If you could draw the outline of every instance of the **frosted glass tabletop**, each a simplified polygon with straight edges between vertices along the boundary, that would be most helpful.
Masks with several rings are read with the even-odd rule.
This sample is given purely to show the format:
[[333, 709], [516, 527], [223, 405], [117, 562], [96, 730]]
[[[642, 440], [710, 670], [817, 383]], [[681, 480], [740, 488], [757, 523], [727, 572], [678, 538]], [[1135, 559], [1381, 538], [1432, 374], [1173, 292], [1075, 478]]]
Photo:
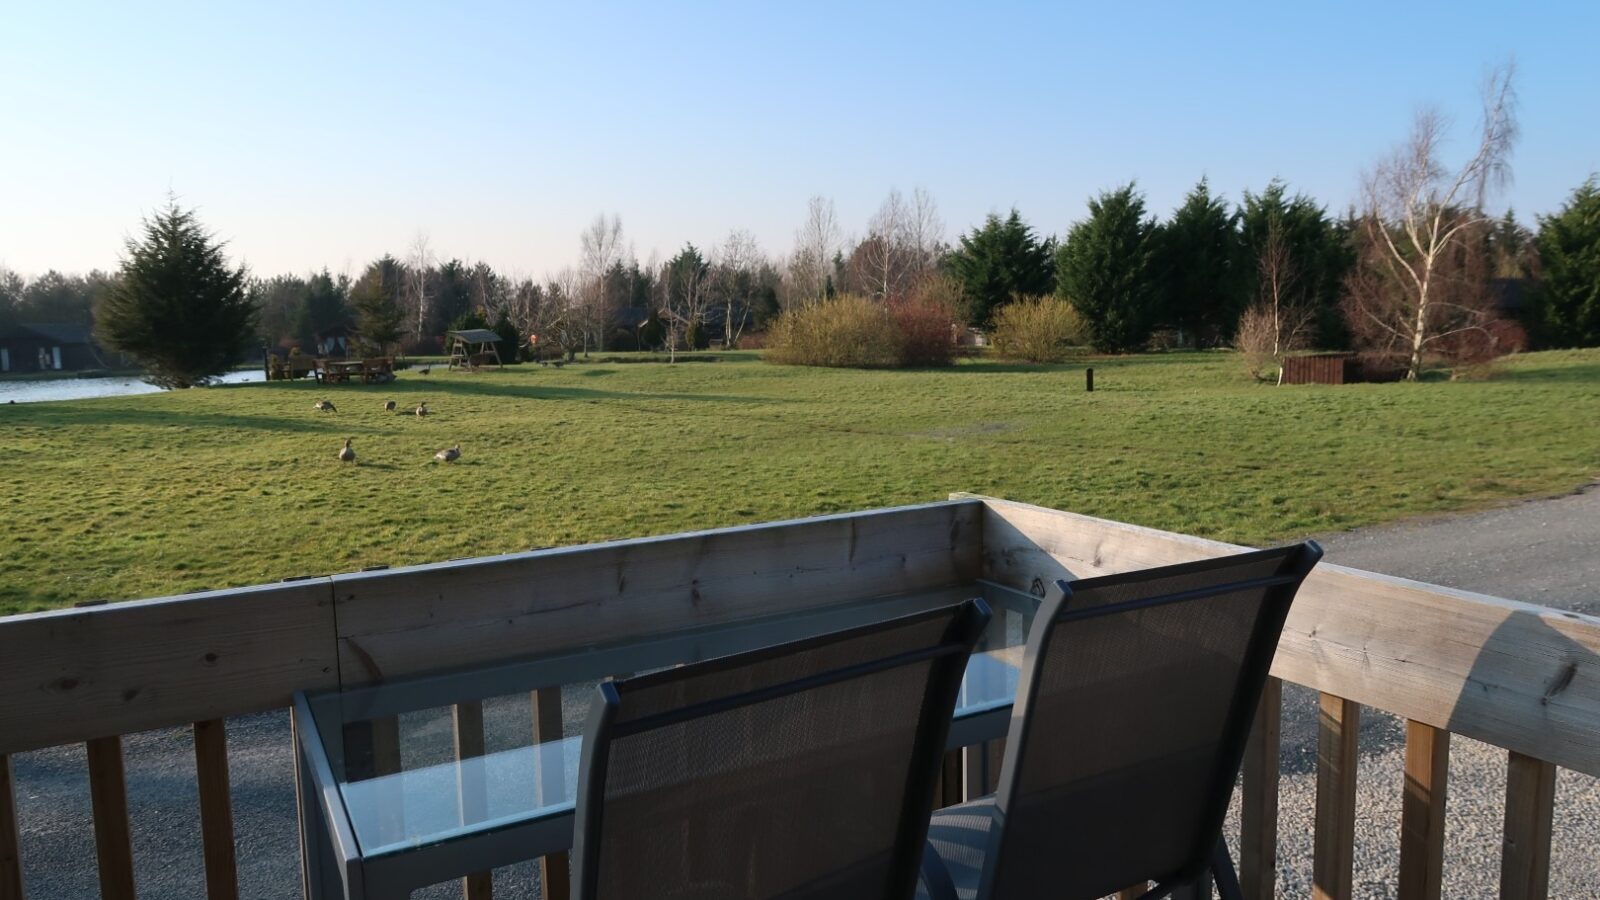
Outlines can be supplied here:
[[347, 692], [332, 692], [308, 698], [318, 732], [361, 855], [369, 859], [469, 837], [542, 818], [570, 816], [574, 807], [583, 730], [599, 679], [633, 674], [807, 636], [980, 595], [989, 602], [995, 614], [969, 661], [952, 728], [981, 719], [1003, 734], [1005, 713], [1015, 694], [1025, 638], [1038, 601], [1029, 595], [981, 581], [935, 593], [896, 597], [664, 636], [565, 657], [509, 664], [475, 672], [426, 677]]

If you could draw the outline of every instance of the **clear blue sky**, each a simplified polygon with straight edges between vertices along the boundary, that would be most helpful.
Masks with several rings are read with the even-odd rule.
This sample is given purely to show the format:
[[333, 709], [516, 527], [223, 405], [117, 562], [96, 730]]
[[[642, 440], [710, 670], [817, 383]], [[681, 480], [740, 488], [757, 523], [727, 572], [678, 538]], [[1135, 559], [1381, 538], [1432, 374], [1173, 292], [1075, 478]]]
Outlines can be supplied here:
[[1552, 209], [1600, 164], [1600, 3], [1409, 3], [726, 3], [81, 3], [0, 1], [0, 262], [25, 274], [115, 266], [124, 237], [173, 190], [257, 272], [355, 269], [386, 250], [401, 254], [420, 228], [437, 251], [536, 276], [577, 260], [578, 232], [600, 211], [619, 213], [639, 256], [719, 242], [731, 226], [751, 228], [771, 255], [788, 252], [811, 194], [832, 196], [846, 232], [859, 233], [890, 186], [929, 188], [953, 236], [1013, 204], [1043, 232], [1063, 233], [1095, 191], [1135, 177], [1163, 216], [1202, 174], [1232, 199], [1279, 176], [1339, 212], [1354, 197], [1360, 169], [1404, 136], [1415, 108], [1433, 102], [1455, 116], [1455, 149], [1469, 141], [1485, 66], [1516, 56], [1524, 125], [1507, 202], [1526, 219]]

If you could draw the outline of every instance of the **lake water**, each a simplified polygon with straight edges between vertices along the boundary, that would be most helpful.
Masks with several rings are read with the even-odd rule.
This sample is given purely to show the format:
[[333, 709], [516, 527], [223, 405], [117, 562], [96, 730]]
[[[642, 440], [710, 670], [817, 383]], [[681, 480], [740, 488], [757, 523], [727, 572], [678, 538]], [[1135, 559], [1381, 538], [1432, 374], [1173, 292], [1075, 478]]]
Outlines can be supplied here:
[[[81, 399], [101, 397], [157, 393], [162, 390], [137, 378], [121, 377], [69, 378], [42, 380], [0, 380], [0, 404]], [[229, 372], [220, 379], [221, 383], [238, 384], [264, 381], [264, 373], [259, 369]]]

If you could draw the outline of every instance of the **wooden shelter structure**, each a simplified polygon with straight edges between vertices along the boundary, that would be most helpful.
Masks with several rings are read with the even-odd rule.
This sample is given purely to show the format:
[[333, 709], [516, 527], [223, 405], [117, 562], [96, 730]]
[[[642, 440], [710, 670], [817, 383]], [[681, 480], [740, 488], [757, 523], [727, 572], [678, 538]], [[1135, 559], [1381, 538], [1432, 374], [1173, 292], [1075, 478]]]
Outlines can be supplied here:
[[461, 368], [471, 371], [488, 364], [491, 360], [499, 368], [503, 368], [503, 362], [497, 349], [501, 338], [498, 333], [487, 329], [448, 330], [447, 335], [451, 345], [449, 369]]

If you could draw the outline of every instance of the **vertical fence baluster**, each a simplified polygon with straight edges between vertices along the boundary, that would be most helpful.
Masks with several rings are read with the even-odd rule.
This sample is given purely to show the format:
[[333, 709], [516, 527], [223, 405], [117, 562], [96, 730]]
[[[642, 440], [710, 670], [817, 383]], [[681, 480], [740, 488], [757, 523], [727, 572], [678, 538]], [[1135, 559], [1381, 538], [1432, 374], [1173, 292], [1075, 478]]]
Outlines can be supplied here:
[[87, 757], [102, 900], [135, 900], [135, 888], [131, 839], [124, 768], [120, 736], [95, 738], [87, 742]]
[[208, 900], [238, 900], [236, 865], [235, 835], [232, 811], [225, 724], [221, 719], [197, 722], [193, 724], [200, 819]]
[[1239, 852], [1241, 887], [1245, 900], [1271, 900], [1275, 897], [1277, 862], [1276, 852], [1283, 684], [1280, 678], [1270, 677], [1266, 681], [1243, 759], [1240, 814], [1241, 842]]
[[0, 900], [20, 900], [24, 899], [18, 827], [10, 759], [8, 754], [0, 754]]
[[1446, 803], [1448, 786], [1449, 733], [1417, 721], [1408, 720], [1405, 755], [1405, 781], [1403, 802], [1398, 893], [1400, 900], [1439, 900], [1441, 893]]
[[[538, 689], [532, 693], [533, 723], [533, 738], [535, 743], [560, 741], [564, 736], [564, 730], [560, 687]], [[570, 872], [567, 852], [544, 856], [538, 861], [543, 895], [546, 900], [568, 900], [570, 893]], [[550, 766], [541, 766], [538, 789], [540, 803], [557, 803], [565, 794], [565, 773], [563, 764], [558, 753], [552, 771]]]
[[1509, 754], [1500, 897], [1504, 900], [1544, 900], [1547, 896], [1552, 830], [1556, 767], [1550, 763], [1512, 751]]
[[1360, 704], [1329, 694], [1319, 694], [1319, 741], [1313, 864], [1313, 900], [1350, 900], [1352, 895], [1353, 857]]
[[[483, 756], [485, 749], [483, 706], [480, 700], [456, 704], [453, 708], [454, 747], [457, 763]], [[463, 825], [482, 820], [487, 808], [487, 785], [482, 770], [470, 772], [458, 765], [457, 773], [459, 806]], [[461, 879], [464, 900], [492, 900], [492, 873], [484, 871], [468, 874]]]

